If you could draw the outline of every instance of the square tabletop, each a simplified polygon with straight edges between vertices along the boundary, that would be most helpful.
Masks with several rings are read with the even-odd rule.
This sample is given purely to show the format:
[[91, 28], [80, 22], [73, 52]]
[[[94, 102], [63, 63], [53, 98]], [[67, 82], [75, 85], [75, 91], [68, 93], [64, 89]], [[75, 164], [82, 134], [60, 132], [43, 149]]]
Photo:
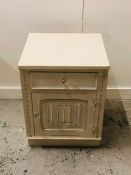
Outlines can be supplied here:
[[99, 33], [30, 33], [28, 37], [24, 48], [19, 62], [17, 66], [21, 69], [53, 69], [51, 68], [60, 69], [58, 68], [65, 69], [78, 69], [76, 68], [85, 69], [109, 69], [110, 66], [108, 60], [101, 34]]

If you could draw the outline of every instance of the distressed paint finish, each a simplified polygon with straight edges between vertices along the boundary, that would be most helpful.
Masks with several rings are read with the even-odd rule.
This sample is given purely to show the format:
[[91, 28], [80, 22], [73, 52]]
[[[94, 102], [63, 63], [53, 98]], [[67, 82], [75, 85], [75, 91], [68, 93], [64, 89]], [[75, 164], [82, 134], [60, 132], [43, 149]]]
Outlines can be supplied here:
[[38, 145], [63, 146], [61, 145], [74, 146], [96, 146], [100, 145], [102, 131], [105, 95], [107, 83], [109, 64], [102, 40], [101, 34], [30, 34], [19, 62], [19, 67], [21, 74], [24, 104], [26, 125], [29, 144], [33, 146]]
[[80, 118], [82, 118], [82, 117], [81, 113], [83, 109], [82, 110], [83, 106], [85, 109], [87, 105], [86, 103], [88, 102], [84, 101], [76, 100], [43, 100], [42, 99], [40, 107], [41, 106], [40, 112], [41, 110], [41, 115], [42, 119], [41, 119], [43, 124], [43, 128], [47, 128], [48, 126], [54, 128], [61, 128], [63, 124], [64, 126], [64, 128], [68, 128], [73, 127], [78, 128], [80, 125]]
[[27, 136], [31, 136], [34, 135], [34, 129], [33, 124], [34, 126], [33, 122], [32, 113], [31, 95], [30, 93], [28, 84], [29, 84], [29, 71], [24, 71], [20, 70], [20, 74], [21, 84], [22, 89], [23, 103], [24, 108], [25, 120], [26, 130]]

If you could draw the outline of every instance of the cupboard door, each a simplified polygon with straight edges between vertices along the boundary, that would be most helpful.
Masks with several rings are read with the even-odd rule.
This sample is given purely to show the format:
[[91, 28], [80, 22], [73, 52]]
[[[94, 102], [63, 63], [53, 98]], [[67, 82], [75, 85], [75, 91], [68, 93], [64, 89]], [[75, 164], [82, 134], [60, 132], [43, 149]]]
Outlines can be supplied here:
[[96, 126], [97, 117], [96, 114], [97, 114], [96, 109], [96, 102], [95, 97], [92, 93], [92, 95], [88, 94], [66, 94], [36, 93], [32, 93], [33, 109], [34, 120], [35, 134], [37, 136], [69, 136], [90, 137], [95, 137], [95, 134], [94, 129]]

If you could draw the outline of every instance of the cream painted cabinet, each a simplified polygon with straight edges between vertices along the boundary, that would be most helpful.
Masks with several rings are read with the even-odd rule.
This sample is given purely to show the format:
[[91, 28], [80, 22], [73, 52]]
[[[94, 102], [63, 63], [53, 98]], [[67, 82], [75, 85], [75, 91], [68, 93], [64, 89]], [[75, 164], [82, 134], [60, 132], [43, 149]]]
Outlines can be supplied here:
[[30, 34], [27, 41], [18, 65], [20, 70], [22, 91], [23, 97], [26, 129], [29, 143], [32, 146], [38, 145], [61, 146], [59, 145], [68, 146], [96, 146], [100, 144], [101, 138], [103, 120], [104, 102], [109, 65], [102, 39], [101, 34], [57, 34]]

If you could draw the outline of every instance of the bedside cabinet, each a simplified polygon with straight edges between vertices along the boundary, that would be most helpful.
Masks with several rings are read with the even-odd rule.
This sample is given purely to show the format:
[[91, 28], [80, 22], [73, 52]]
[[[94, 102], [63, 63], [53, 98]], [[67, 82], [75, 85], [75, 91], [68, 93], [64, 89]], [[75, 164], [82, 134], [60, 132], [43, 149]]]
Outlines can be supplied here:
[[22, 91], [24, 107], [25, 121], [29, 145], [33, 146], [37, 145], [50, 146], [96, 146], [100, 145], [102, 130], [105, 94], [106, 90], [108, 69], [110, 68], [102, 39], [101, 34], [80, 34], [62, 33], [33, 33], [28, 36], [27, 41], [18, 65], [20, 72]]

